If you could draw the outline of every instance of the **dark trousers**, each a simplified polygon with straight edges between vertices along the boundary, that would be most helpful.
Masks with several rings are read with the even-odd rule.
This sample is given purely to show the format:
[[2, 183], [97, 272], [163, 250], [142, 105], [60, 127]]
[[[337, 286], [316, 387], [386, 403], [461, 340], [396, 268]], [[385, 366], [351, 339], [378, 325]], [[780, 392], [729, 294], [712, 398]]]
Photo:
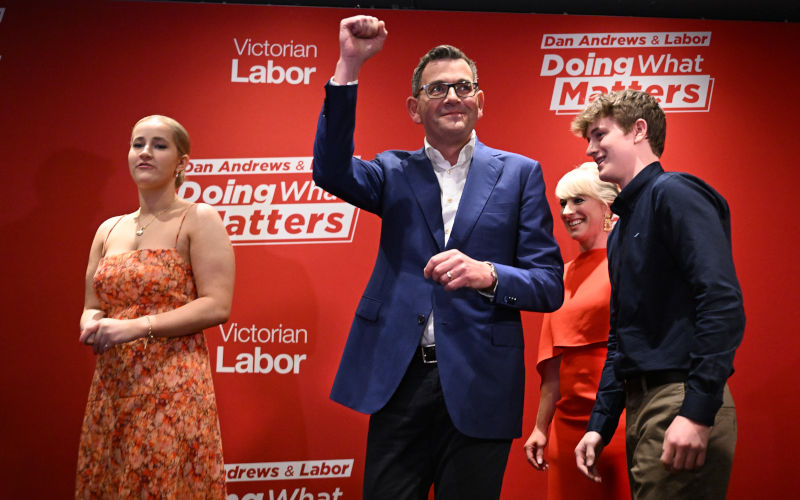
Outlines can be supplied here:
[[411, 363], [399, 387], [386, 406], [370, 417], [367, 445], [363, 491], [363, 500], [427, 499], [432, 484], [437, 500], [464, 499], [487, 500], [499, 498], [505, 469], [512, 440], [491, 440], [468, 437], [456, 429], [445, 406], [436, 364], [424, 364], [418, 354]]

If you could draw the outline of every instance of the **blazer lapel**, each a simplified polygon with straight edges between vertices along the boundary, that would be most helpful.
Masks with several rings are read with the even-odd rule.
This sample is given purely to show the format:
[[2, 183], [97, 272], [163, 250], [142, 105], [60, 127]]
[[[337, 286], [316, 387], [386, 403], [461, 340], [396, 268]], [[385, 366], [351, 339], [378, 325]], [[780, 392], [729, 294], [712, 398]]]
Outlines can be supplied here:
[[455, 218], [451, 234], [448, 240], [447, 249], [460, 247], [469, 237], [500, 175], [503, 165], [501, 161], [490, 154], [489, 149], [481, 143], [477, 141], [468, 175]]
[[444, 246], [444, 232], [442, 216], [440, 186], [434, 173], [432, 165], [421, 149], [411, 155], [405, 162], [403, 169], [413, 193], [422, 211], [428, 227], [437, 247], [441, 251]]

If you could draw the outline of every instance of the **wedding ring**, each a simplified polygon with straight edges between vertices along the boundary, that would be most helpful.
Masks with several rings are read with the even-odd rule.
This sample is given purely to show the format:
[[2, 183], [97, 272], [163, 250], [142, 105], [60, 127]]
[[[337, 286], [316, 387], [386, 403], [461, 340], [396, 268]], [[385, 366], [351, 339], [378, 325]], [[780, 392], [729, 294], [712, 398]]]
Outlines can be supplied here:
[[449, 280], [452, 280], [453, 278], [453, 277], [450, 271], [447, 271], [446, 274]]

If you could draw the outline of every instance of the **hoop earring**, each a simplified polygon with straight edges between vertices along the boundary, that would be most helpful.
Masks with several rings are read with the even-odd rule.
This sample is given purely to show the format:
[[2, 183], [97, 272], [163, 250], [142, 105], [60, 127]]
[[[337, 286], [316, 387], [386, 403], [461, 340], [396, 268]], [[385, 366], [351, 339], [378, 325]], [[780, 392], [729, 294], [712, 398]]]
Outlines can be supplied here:
[[607, 212], [604, 217], [603, 224], [603, 229], [605, 232], [609, 232], [613, 229], [614, 225], [614, 223], [612, 219], [612, 214], [609, 212]]

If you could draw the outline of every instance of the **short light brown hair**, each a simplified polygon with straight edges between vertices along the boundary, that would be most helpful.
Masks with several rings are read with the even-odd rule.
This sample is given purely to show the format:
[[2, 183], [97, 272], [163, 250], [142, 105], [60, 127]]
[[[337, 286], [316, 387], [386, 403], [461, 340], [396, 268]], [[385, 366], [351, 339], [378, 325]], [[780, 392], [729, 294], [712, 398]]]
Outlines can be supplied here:
[[[169, 127], [173, 133], [173, 138], [179, 157], [190, 154], [191, 143], [188, 131], [176, 120], [170, 117], [163, 115], [149, 115], [137, 121], [132, 130], [141, 123], [153, 119], [160, 121]], [[182, 169], [175, 177], [175, 185], [177, 189], [185, 180], [185, 173]]]
[[590, 102], [587, 106], [572, 122], [571, 129], [574, 134], [588, 139], [588, 128], [600, 118], [611, 117], [626, 134], [631, 131], [635, 122], [639, 119], [644, 119], [647, 124], [647, 139], [653, 153], [659, 158], [662, 154], [665, 146], [666, 126], [666, 120], [664, 112], [655, 98], [643, 91], [629, 89], [600, 95]]

